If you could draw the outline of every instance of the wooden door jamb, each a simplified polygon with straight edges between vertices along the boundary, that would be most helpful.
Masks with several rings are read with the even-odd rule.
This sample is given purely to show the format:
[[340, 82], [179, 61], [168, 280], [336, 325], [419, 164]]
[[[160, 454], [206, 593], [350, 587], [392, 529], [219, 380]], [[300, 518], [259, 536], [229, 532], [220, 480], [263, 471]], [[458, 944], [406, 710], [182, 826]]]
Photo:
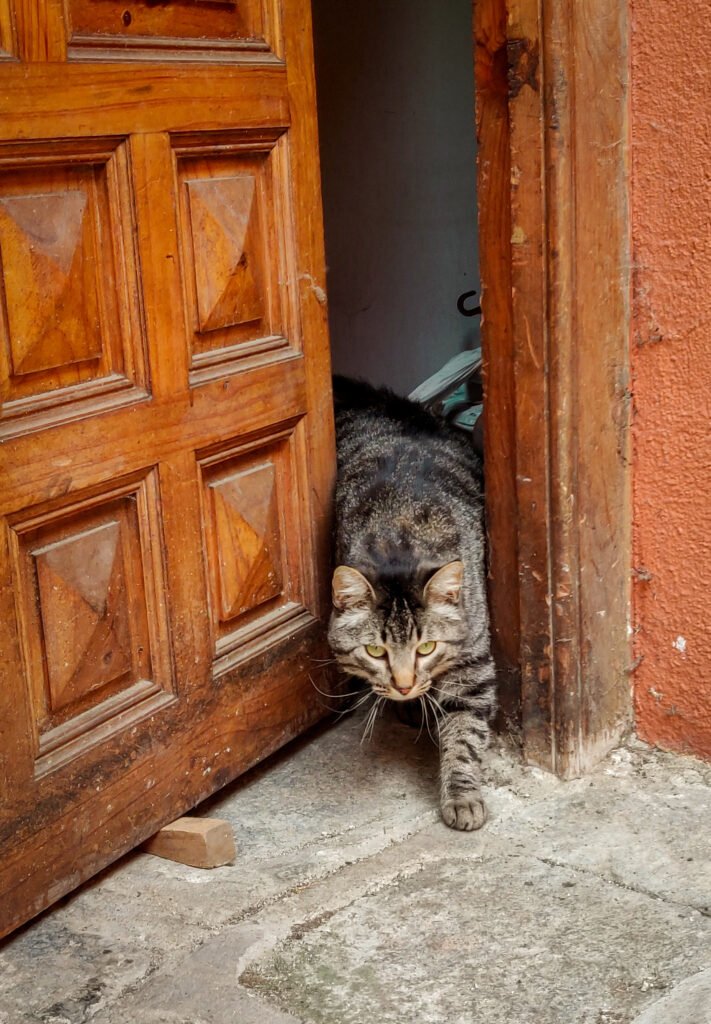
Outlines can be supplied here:
[[491, 547], [490, 588], [493, 640], [502, 670], [502, 705], [505, 717], [520, 727], [525, 759], [567, 777], [582, 774], [616, 744], [629, 726], [631, 710], [629, 667], [630, 551], [629, 364], [628, 353], [630, 266], [628, 137], [628, 6], [613, 0], [475, 0], [479, 214], [486, 391], [485, 418], [488, 522]]

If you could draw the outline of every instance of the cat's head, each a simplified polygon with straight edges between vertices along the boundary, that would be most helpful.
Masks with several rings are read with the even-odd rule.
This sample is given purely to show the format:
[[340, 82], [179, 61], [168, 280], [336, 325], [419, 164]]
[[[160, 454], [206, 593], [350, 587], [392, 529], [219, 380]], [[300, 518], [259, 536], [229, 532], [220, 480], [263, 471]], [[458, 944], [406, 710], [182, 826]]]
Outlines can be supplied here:
[[345, 672], [367, 680], [378, 695], [397, 701], [416, 699], [425, 693], [439, 676], [457, 661], [466, 636], [466, 622], [462, 606], [463, 562], [453, 560], [435, 571], [419, 585], [410, 582], [405, 586], [382, 580], [372, 583], [357, 569], [343, 565], [337, 567], [333, 575], [332, 588], [333, 608], [329, 628], [329, 642], [339, 664]]

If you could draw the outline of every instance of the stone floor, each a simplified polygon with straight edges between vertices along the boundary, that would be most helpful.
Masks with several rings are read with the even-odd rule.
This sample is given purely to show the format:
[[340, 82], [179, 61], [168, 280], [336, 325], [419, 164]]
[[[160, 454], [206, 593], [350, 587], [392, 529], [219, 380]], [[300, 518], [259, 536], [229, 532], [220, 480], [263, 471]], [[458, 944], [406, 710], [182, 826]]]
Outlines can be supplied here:
[[652, 751], [637, 742], [615, 752], [593, 776], [567, 784], [517, 763], [505, 751], [491, 751], [486, 788], [492, 819], [480, 833], [454, 833], [440, 823], [436, 803], [436, 753], [429, 739], [393, 719], [379, 720], [372, 741], [361, 745], [362, 718], [352, 717], [305, 738], [197, 810], [233, 822], [239, 851], [234, 865], [204, 872], [139, 853], [128, 857], [0, 946], [0, 1024], [232, 1024], [711, 1024], [711, 765]]

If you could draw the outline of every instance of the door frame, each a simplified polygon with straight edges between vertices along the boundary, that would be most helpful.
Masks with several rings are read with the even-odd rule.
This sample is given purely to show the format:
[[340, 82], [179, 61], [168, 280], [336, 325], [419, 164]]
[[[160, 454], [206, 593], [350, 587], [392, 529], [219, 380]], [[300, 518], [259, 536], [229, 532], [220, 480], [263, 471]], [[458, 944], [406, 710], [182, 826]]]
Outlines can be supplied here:
[[612, 748], [631, 725], [630, 626], [631, 511], [629, 334], [630, 302], [628, 5], [617, 0], [474, 0], [480, 242], [486, 398], [484, 409], [492, 635], [501, 670], [501, 701], [504, 720], [519, 734], [525, 759], [568, 778], [583, 773]]

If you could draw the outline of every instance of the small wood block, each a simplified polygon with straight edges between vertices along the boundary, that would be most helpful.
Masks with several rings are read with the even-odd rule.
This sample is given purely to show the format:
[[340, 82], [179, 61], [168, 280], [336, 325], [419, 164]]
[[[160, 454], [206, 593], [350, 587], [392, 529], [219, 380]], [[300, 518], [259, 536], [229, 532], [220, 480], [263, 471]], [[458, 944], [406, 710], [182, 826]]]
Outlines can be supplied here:
[[142, 851], [178, 862], [201, 868], [212, 868], [230, 863], [235, 859], [236, 851], [233, 834], [229, 822], [219, 819], [192, 817], [181, 817], [163, 828], [143, 844]]

